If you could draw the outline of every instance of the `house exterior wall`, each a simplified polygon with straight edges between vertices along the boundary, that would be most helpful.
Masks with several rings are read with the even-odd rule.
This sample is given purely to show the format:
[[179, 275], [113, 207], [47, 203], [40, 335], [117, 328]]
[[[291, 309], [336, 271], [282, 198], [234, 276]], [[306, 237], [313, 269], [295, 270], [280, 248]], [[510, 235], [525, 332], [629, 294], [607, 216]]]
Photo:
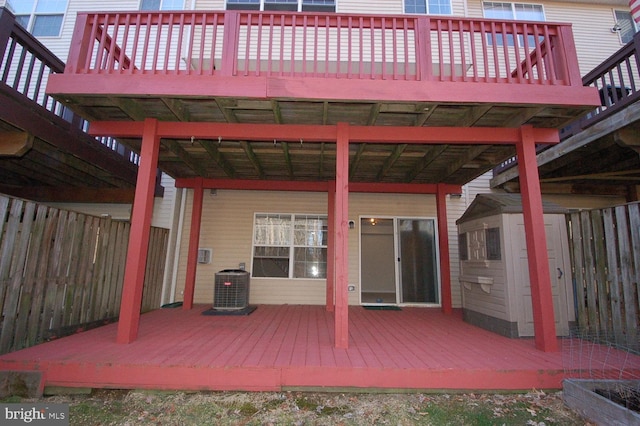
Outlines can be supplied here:
[[[237, 268], [244, 262], [248, 271], [251, 266], [251, 257], [254, 213], [280, 213], [327, 214], [327, 195], [323, 193], [278, 192], [262, 191], [217, 191], [215, 195], [205, 189], [199, 248], [212, 248], [212, 262], [208, 264], [199, 264], [197, 268], [194, 303], [212, 303], [214, 276], [220, 270]], [[359, 304], [360, 274], [359, 218], [375, 216], [419, 218], [434, 218], [436, 214], [435, 195], [377, 194], [351, 193], [349, 199], [349, 219], [355, 221], [357, 227], [349, 231], [349, 284], [355, 285], [355, 291], [349, 293], [349, 304]], [[250, 302], [257, 304], [325, 304], [325, 279], [284, 279], [251, 277]], [[181, 300], [184, 288], [193, 192], [189, 190], [185, 199], [184, 220], [180, 242], [180, 250], [176, 278], [176, 300]], [[459, 286], [453, 285], [453, 307], [461, 307]], [[450, 226], [450, 246], [456, 240], [455, 226]], [[452, 268], [453, 282], [457, 283], [457, 268]]]

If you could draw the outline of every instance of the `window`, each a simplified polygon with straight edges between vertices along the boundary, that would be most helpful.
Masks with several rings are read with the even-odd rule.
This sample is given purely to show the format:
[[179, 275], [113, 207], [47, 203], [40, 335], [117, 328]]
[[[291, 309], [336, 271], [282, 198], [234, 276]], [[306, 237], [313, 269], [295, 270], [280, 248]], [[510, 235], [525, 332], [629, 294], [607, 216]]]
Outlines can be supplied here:
[[276, 11], [305, 11], [328, 12], [335, 12], [335, 0], [227, 0], [227, 10], [253, 10]]
[[184, 9], [184, 0], [142, 0], [140, 6], [140, 10], [180, 10]]
[[256, 214], [254, 224], [253, 257], [252, 277], [309, 278], [326, 278], [327, 246], [327, 234], [328, 224], [326, 216], [314, 215], [272, 214]]
[[404, 12], [408, 14], [435, 14], [448, 15], [452, 14], [452, 9], [450, 0], [404, 0]]
[[59, 36], [67, 7], [67, 0], [10, 0], [8, 4], [15, 15], [17, 22], [29, 31], [36, 37]]
[[630, 12], [626, 11], [619, 10], [615, 10], [615, 16], [616, 24], [620, 29], [618, 32], [620, 39], [623, 44], [630, 42], [633, 38], [638, 29], [634, 21]]
[[500, 228], [489, 228], [485, 230], [486, 257], [487, 260], [501, 260]]
[[[511, 3], [493, 2], [483, 2], [483, 10], [485, 18], [502, 20], [509, 19], [532, 21], [545, 21], [542, 5], [532, 4]], [[509, 46], [514, 46], [514, 40], [512, 35], [507, 35], [507, 42]], [[496, 35], [496, 41], [499, 46], [503, 45], [503, 40], [502, 35]], [[535, 46], [535, 40], [531, 35], [528, 39], [528, 43], [530, 47]], [[520, 37], [519, 43], [524, 45], [524, 40]], [[493, 42], [490, 35], [489, 42]]]

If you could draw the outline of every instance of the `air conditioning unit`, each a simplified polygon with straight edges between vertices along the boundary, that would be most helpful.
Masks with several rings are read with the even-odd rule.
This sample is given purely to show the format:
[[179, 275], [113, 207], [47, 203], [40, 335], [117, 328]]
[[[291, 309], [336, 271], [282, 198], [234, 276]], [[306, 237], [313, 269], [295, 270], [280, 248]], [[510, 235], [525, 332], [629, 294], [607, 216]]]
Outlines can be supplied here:
[[218, 310], [239, 310], [247, 308], [249, 304], [249, 293], [250, 277], [249, 272], [243, 270], [231, 269], [223, 270], [215, 274], [213, 309]]

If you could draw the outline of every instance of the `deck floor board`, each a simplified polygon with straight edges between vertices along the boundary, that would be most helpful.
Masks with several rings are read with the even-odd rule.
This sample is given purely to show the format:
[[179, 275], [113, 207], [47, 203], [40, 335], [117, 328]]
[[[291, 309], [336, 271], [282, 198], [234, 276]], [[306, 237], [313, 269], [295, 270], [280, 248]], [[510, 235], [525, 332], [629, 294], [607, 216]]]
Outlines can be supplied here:
[[568, 371], [575, 375], [617, 376], [621, 368], [640, 374], [640, 357], [590, 343], [575, 343], [570, 352], [546, 353], [536, 350], [533, 339], [509, 339], [463, 322], [460, 313], [445, 315], [437, 309], [403, 307], [402, 311], [370, 311], [358, 306], [349, 308], [349, 349], [334, 348], [333, 315], [322, 306], [290, 306], [260, 305], [250, 316], [208, 316], [200, 314], [208, 307], [196, 306], [189, 312], [178, 308], [158, 310], [142, 315], [137, 340], [129, 344], [116, 344], [117, 324], [112, 324], [12, 353], [0, 356], [0, 370], [41, 370], [45, 372], [46, 385], [122, 388], [237, 390], [276, 390], [294, 388], [333, 388], [500, 389], [560, 388], [562, 379]]

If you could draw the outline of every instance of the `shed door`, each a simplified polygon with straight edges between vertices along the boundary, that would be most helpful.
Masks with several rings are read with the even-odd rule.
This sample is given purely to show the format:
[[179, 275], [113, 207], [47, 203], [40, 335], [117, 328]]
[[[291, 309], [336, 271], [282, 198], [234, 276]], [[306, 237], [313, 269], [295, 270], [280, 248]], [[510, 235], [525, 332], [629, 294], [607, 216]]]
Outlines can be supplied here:
[[[568, 322], [573, 320], [573, 301], [571, 281], [571, 272], [568, 255], [566, 226], [563, 217], [559, 215], [545, 215], [545, 228], [547, 241], [549, 262], [556, 329], [557, 334], [563, 336], [569, 334], [569, 326]], [[517, 257], [516, 262], [524, 279], [522, 285], [516, 285], [516, 292], [518, 299], [519, 314], [518, 319], [518, 330], [520, 336], [534, 336], [534, 329], [530, 282], [528, 278], [528, 265], [523, 217], [522, 215], [509, 215], [512, 222], [513, 229], [517, 229], [517, 234], [520, 241], [520, 250]]]

